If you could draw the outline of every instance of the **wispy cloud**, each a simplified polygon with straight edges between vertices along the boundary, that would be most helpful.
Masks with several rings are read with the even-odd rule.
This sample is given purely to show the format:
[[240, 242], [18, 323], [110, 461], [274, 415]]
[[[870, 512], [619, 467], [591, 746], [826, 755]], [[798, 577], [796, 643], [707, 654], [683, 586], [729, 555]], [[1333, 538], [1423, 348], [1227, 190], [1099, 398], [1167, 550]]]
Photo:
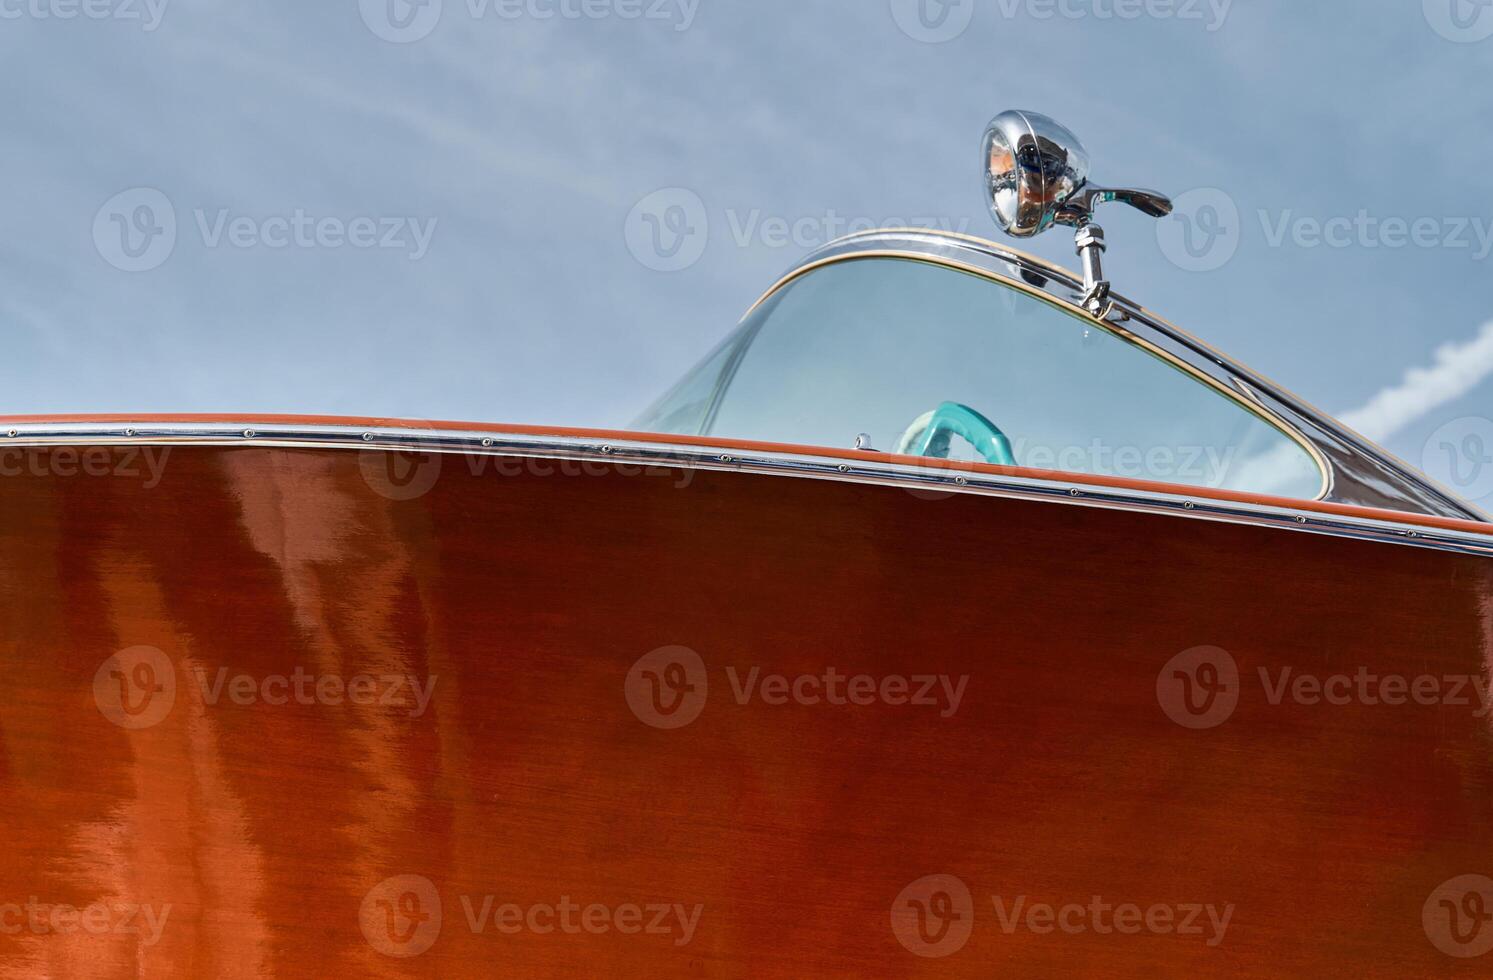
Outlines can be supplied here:
[[1436, 349], [1431, 366], [1410, 368], [1400, 383], [1379, 392], [1360, 408], [1343, 414], [1340, 420], [1375, 442], [1386, 440], [1438, 408], [1463, 396], [1493, 374], [1493, 322], [1489, 322], [1469, 341], [1447, 343]]
[[[1435, 410], [1472, 390], [1493, 373], [1493, 322], [1489, 322], [1469, 341], [1447, 343], [1435, 350], [1432, 366], [1409, 368], [1400, 384], [1381, 390], [1362, 407], [1337, 416], [1340, 421], [1372, 441], [1383, 442]], [[1281, 445], [1257, 457], [1241, 461], [1230, 485], [1267, 493], [1284, 493], [1299, 477], [1300, 453], [1294, 445]]]

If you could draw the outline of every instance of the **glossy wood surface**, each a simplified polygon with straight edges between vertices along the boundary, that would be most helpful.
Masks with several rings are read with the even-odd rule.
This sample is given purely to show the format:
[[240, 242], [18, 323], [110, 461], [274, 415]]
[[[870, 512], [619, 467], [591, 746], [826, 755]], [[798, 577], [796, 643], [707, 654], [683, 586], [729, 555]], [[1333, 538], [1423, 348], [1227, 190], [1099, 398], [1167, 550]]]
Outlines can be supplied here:
[[[1481, 913], [1467, 875], [1493, 876], [1493, 725], [1470, 686], [1470, 703], [1390, 704], [1270, 696], [1265, 677], [1405, 676], [1489, 681], [1493, 579], [1487, 559], [1171, 517], [800, 479], [571, 464], [308, 449], [174, 447], [158, 468], [113, 449], [102, 475], [88, 476], [71, 450], [33, 450], [0, 487], [0, 975], [24, 977], [233, 976], [539, 977], [1488, 976], [1493, 954], [1458, 959], [1493, 936]], [[1173, 657], [1203, 646], [1238, 664], [1237, 707], [1214, 728], [1178, 724]], [[878, 685], [868, 704], [814, 702], [795, 680], [831, 669]], [[1102, 928], [1115, 914], [1073, 912], [1045, 929], [1033, 906], [1088, 906], [1094, 900], [1151, 915], [1135, 933]], [[906, 704], [926, 676], [964, 682], [958, 703]], [[1191, 906], [1228, 912], [1228, 926], [1177, 934]], [[327, 685], [303, 700], [290, 693], [298, 671]], [[372, 677], [372, 703], [351, 703], [347, 685]], [[789, 679], [783, 704], [761, 686], [771, 674]]]

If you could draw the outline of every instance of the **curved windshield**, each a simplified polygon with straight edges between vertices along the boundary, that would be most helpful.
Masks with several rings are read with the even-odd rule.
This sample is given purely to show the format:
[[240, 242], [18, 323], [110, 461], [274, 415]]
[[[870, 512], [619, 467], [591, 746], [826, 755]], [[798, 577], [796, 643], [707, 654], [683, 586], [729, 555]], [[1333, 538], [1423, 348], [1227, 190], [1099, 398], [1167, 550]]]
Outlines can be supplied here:
[[1324, 475], [1310, 452], [1278, 426], [1186, 367], [1045, 300], [991, 279], [923, 261], [865, 257], [830, 264], [790, 282], [758, 307], [729, 339], [633, 425], [639, 430], [847, 448], [864, 432], [876, 450], [1314, 499], [1324, 490]]

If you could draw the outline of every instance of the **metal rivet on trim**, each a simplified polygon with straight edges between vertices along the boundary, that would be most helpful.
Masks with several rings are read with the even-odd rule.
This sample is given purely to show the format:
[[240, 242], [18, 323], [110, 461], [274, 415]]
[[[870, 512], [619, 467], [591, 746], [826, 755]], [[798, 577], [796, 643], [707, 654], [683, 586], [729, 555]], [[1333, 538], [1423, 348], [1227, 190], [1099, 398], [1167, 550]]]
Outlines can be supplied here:
[[1410, 538], [1419, 538], [1420, 536], [1419, 532], [1413, 531], [1409, 531], [1406, 535]]
[[483, 438], [481, 441], [481, 445], [484, 447], [491, 447], [493, 444], [493, 439], [489, 438]]
[[251, 429], [245, 429], [243, 432], [243, 436], [247, 439], [252, 439], [256, 436], [255, 430]]
[[849, 473], [851, 468], [847, 464], [842, 464], [838, 466], [839, 472], [843, 473]]
[[614, 451], [612, 446], [608, 445], [603, 445], [600, 450], [604, 454], [610, 454]]
[[1082, 496], [1082, 491], [1076, 488], [1074, 488], [1069, 491], [1070, 496], [1077, 498]]
[[954, 482], [959, 486], [963, 487], [968, 485], [968, 482], [967, 478], [961, 477], [957, 477]]
[[374, 434], [370, 432], [365, 432], [362, 436], [363, 441], [367, 442], [371, 442], [374, 438]]
[[18, 430], [14, 429], [10, 429], [7, 434], [9, 438], [16, 438], [19, 434]]
[[1308, 518], [1304, 516], [1299, 516], [1295, 518], [1295, 519], [1298, 524], [1304, 524], [1308, 523]]
[[128, 428], [124, 430], [124, 434], [128, 437], [134, 437], [136, 434], [136, 430], [133, 428]]
[[1192, 501], [1188, 501], [1183, 504], [1185, 510], [1193, 510], [1196, 508], [1196, 504]]
[[729, 463], [733, 462], [733, 458], [729, 455], [719, 455], [719, 461], [723, 463]]

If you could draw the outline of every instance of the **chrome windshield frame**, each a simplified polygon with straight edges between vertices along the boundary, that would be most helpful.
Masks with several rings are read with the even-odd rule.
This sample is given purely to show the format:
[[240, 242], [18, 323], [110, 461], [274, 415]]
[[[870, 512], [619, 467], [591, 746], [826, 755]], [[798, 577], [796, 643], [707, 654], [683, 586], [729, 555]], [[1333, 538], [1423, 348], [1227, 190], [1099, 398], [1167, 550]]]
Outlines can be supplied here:
[[[1121, 294], [1112, 292], [1109, 305], [1099, 317], [1082, 307], [1083, 283], [1078, 274], [986, 239], [926, 229], [877, 229], [849, 235], [813, 251], [784, 275], [754, 303], [742, 320], [791, 282], [825, 265], [862, 258], [888, 257], [927, 262], [986, 276], [1042, 297], [1073, 314], [1186, 367], [1287, 433], [1312, 454], [1324, 471], [1324, 487], [1318, 500], [1439, 517], [1488, 522], [1489, 517], [1369, 440], [1285, 388], [1232, 359]], [[716, 386], [705, 418], [714, 418], [731, 375], [730, 365], [738, 363], [745, 346], [733, 353]]]

